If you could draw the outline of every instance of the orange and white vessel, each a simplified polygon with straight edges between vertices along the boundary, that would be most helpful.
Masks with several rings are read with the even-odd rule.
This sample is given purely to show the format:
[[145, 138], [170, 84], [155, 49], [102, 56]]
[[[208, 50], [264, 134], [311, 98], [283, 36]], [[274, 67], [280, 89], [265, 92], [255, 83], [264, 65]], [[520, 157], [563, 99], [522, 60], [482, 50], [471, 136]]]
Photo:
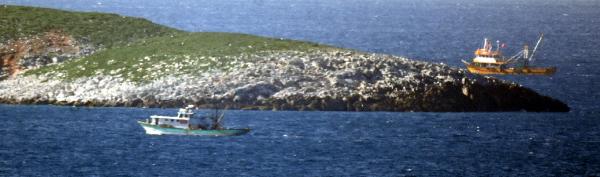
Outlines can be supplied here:
[[462, 61], [466, 66], [469, 72], [483, 75], [494, 74], [503, 75], [507, 74], [530, 75], [553, 75], [556, 71], [556, 67], [532, 67], [528, 65], [533, 61], [533, 57], [543, 38], [543, 34], [542, 34], [536, 44], [530, 56], [527, 44], [524, 49], [513, 56], [509, 58], [504, 57], [500, 50], [501, 46], [499, 41], [495, 42], [497, 43], [496, 49], [493, 49], [492, 43], [486, 38], [484, 41], [483, 48], [477, 49], [475, 52], [475, 58], [473, 58], [471, 62]]

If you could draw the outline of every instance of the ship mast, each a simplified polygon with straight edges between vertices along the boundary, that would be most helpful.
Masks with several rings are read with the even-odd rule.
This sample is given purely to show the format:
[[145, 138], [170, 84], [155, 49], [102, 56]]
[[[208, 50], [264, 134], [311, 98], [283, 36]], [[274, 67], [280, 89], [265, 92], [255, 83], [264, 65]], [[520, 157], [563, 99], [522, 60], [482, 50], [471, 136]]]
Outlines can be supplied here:
[[484, 38], [484, 44], [482, 48], [485, 49], [487, 49], [487, 43], [488, 39], [486, 38]]
[[523, 54], [523, 58], [526, 59], [530, 56], [529, 55], [528, 45], [524, 45]]
[[529, 54], [529, 50], [528, 45], [524, 45], [523, 54], [523, 62], [525, 68], [526, 66], [527, 68], [528, 64], [529, 58], [528, 60]]
[[496, 51], [498, 51], [499, 53], [500, 49], [500, 42], [498, 39], [496, 42], [496, 47], [497, 45]]
[[533, 57], [535, 53], [543, 38], [543, 32], [540, 36], [540, 37], [535, 46], [531, 54], [527, 60], [530, 61], [532, 61]]

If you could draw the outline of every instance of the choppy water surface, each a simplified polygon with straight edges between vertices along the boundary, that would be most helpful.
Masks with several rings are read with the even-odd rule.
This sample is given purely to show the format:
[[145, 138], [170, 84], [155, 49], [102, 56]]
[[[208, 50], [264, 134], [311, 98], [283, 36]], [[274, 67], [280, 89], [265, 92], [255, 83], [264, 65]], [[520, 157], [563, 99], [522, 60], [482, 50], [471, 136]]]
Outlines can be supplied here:
[[46, 106], [18, 106], [0, 105], [0, 120], [4, 123], [0, 128], [0, 175], [78, 176], [83, 175], [115, 176], [120, 175], [161, 176], [239, 176], [278, 176], [285, 173], [294, 176], [386, 176], [411, 175], [454, 176], [475, 175], [479, 176], [540, 175], [556, 174], [561, 176], [573, 174], [600, 175], [600, 129], [597, 115], [563, 114], [499, 113], [385, 113], [228, 111], [226, 123], [229, 127], [248, 127], [253, 129], [250, 134], [234, 137], [147, 136], [135, 120], [154, 114], [173, 114], [177, 109], [97, 108], [81, 108]]
[[555, 0], [507, 1], [477, 0], [397, 0], [350, 1], [282, 0], [234, 0], [222, 1], [200, 0], [163, 1], [159, 0], [86, 0], [78, 1], [56, 0], [0, 0], [0, 4], [19, 4], [75, 10], [108, 12], [147, 18], [158, 23], [190, 31], [225, 31], [306, 40], [367, 51], [400, 55], [427, 61], [446, 63], [461, 68], [460, 59], [468, 59], [485, 37], [502, 40], [508, 44], [507, 53], [512, 53], [525, 42], [534, 43], [539, 32], [544, 32], [546, 37], [535, 65], [555, 65], [560, 70], [553, 77], [502, 77], [566, 102], [574, 111], [567, 113], [385, 113], [229, 111], [227, 122], [232, 127], [249, 127], [254, 130], [246, 136], [227, 137], [146, 136], [135, 121], [153, 114], [171, 114], [175, 109], [80, 108], [45, 106], [18, 106], [0, 105], [0, 176], [70, 176], [91, 175], [114, 176], [118, 175], [163, 176], [279, 176], [286, 174], [297, 176], [401, 176], [406, 175], [429, 176], [570, 176], [576, 174], [587, 176], [600, 176], [600, 111], [600, 69], [600, 19], [600, 1], [589, 0], [571, 1]]

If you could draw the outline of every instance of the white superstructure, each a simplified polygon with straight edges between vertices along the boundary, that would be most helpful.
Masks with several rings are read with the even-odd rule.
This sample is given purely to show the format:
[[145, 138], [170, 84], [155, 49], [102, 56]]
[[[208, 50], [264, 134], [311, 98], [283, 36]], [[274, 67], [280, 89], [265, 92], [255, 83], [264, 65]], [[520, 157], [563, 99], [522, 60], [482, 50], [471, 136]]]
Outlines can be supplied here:
[[150, 116], [150, 118], [146, 120], [147, 123], [153, 125], [159, 125], [165, 127], [173, 128], [190, 129], [208, 129], [211, 123], [204, 118], [200, 117], [196, 118], [193, 111], [194, 105], [188, 105], [187, 107], [179, 109], [177, 116], [164, 116], [154, 115]]

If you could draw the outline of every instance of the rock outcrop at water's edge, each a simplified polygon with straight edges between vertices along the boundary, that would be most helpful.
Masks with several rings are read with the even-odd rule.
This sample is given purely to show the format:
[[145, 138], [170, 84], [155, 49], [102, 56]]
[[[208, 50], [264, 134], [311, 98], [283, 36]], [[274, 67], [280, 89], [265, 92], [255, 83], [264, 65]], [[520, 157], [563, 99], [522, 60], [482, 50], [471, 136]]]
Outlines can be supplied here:
[[215, 69], [205, 72], [172, 75], [144, 83], [134, 83], [120, 77], [101, 75], [68, 81], [56, 79], [58, 73], [48, 73], [44, 75], [19, 76], [0, 82], [0, 102], [15, 104], [47, 104], [91, 106], [177, 107], [192, 104], [204, 107], [217, 104], [236, 109], [354, 111], [545, 111], [569, 111], [569, 107], [560, 101], [539, 94], [518, 84], [505, 82], [494, 78], [468, 75], [459, 69], [440, 64], [416, 61], [394, 56], [343, 51], [314, 51], [308, 52], [286, 51], [274, 51], [254, 54], [228, 57], [234, 67], [226, 71]]

